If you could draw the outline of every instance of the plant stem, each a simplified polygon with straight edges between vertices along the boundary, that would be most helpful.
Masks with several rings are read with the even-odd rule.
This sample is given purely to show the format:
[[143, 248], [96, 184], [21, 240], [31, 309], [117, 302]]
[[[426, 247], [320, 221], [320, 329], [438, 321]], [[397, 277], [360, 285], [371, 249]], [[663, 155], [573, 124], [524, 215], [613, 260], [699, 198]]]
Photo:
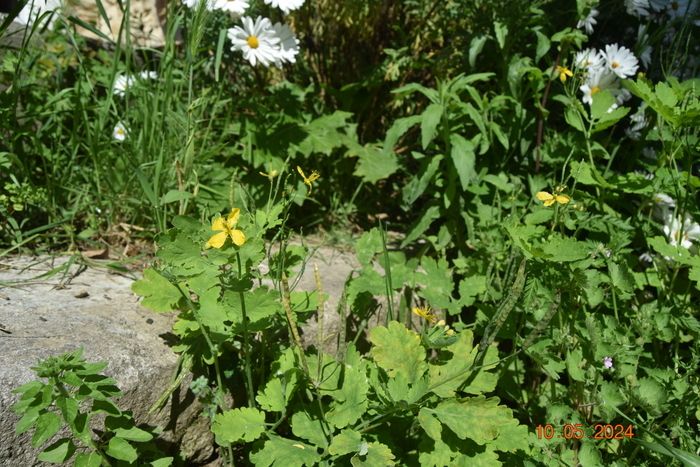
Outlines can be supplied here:
[[[254, 389], [252, 378], [250, 355], [250, 347], [246, 308], [244, 292], [240, 290], [239, 294], [242, 313], [244, 346], [243, 350], [244, 360], [244, 368], [246, 383], [246, 389], [249, 407], [256, 408]], [[240, 254], [237, 250], [236, 254], [238, 266], [238, 278], [242, 279], [242, 267]]]

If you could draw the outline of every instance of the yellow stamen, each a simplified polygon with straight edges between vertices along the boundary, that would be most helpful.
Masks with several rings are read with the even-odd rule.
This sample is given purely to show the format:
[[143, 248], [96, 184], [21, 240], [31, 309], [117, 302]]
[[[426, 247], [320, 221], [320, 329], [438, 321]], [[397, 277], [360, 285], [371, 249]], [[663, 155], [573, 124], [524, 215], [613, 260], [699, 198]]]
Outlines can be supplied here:
[[619, 67], [620, 66], [619, 62], [615, 61], [613, 61], [611, 65], [612, 68], [615, 69]]
[[247, 43], [251, 49], [257, 49], [259, 46], [259, 41], [257, 37], [252, 35], [247, 38]]
[[598, 86], [593, 86], [591, 89], [591, 95], [597, 94], [597, 93], [601, 91], [600, 87]]

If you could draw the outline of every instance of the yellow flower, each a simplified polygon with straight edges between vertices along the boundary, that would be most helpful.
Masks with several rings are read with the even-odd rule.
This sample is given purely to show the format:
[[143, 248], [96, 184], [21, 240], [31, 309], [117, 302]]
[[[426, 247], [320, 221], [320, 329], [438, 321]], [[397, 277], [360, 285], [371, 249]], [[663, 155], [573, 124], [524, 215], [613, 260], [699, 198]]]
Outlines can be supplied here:
[[414, 307], [412, 310], [413, 313], [425, 319], [431, 323], [436, 323], [438, 320], [436, 316], [432, 313], [429, 306], [424, 307]]
[[573, 75], [572, 71], [566, 67], [564, 67], [557, 65], [556, 68], [556, 72], [557, 74], [558, 72], [560, 81], [563, 83], [566, 81], [567, 77], [572, 77]]
[[552, 206], [555, 202], [561, 204], [566, 204], [570, 201], [570, 197], [566, 195], [556, 193], [552, 194], [545, 191], [541, 191], [535, 194], [538, 200], [543, 201], [544, 206], [547, 207]]
[[320, 177], [319, 173], [316, 170], [312, 171], [308, 178], [303, 171], [299, 166], [297, 166], [297, 170], [299, 174], [303, 177], [303, 181], [309, 188], [309, 193], [311, 193], [312, 185], [312, 183]]
[[244, 233], [240, 230], [233, 228], [236, 226], [240, 213], [240, 208], [233, 208], [226, 219], [220, 216], [215, 219], [212, 223], [211, 231], [221, 231], [213, 235], [206, 243], [206, 247], [221, 248], [225, 243], [229, 236], [235, 245], [240, 246], [244, 244], [246, 239]]

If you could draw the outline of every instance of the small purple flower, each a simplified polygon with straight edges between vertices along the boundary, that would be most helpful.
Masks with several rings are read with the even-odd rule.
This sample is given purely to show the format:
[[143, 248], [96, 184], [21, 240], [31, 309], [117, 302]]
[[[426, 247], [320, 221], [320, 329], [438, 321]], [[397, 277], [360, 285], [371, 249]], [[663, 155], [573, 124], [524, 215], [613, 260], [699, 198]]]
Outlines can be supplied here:
[[613, 361], [612, 357], [607, 356], [603, 358], [603, 364], [606, 369], [612, 369], [613, 367]]

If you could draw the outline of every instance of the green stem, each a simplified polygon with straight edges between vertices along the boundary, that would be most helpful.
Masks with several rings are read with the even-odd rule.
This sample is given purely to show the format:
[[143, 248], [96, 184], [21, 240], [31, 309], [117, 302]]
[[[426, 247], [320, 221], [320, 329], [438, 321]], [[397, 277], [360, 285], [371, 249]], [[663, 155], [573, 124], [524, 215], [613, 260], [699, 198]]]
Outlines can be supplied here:
[[[254, 388], [252, 378], [250, 355], [250, 347], [246, 308], [244, 292], [240, 290], [239, 294], [242, 313], [244, 346], [243, 350], [244, 358], [246, 385], [246, 390], [248, 397], [248, 401], [249, 407], [256, 408], [254, 393]], [[240, 254], [237, 250], [236, 254], [238, 265], [238, 278], [242, 279], [242, 267]]]

